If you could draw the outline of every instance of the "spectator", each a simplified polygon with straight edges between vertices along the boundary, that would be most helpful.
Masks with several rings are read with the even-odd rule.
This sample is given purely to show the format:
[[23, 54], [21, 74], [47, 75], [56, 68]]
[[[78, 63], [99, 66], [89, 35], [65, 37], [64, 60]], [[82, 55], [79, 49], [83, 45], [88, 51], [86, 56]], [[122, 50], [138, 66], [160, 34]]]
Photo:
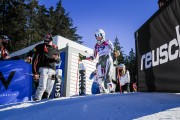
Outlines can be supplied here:
[[117, 59], [120, 54], [119, 50], [114, 50], [113, 55], [113, 62], [114, 66], [118, 66], [118, 62]]
[[46, 34], [44, 38], [44, 43], [38, 45], [32, 50], [28, 53], [28, 58], [27, 56], [26, 61], [31, 61], [33, 54], [34, 56], [32, 61], [33, 70], [33, 74], [34, 80], [38, 80], [39, 85], [38, 86], [36, 91], [35, 94], [34, 100], [37, 101], [37, 100], [41, 100], [42, 96], [44, 96], [44, 98], [49, 98], [50, 95], [55, 81], [56, 75], [56, 68], [55, 64], [60, 62], [59, 52], [57, 46], [55, 46], [52, 42], [53, 39], [51, 34]]
[[137, 82], [133, 83], [133, 92], [137, 92], [137, 84], [136, 83]]
[[9, 53], [7, 49], [7, 46], [10, 40], [8, 37], [9, 36], [4, 35], [1, 35], [0, 38], [0, 60], [5, 60], [10, 59]]
[[127, 79], [124, 87], [125, 87], [126, 92], [130, 92], [130, 76], [129, 71], [126, 66], [125, 70], [126, 68], [125, 76]]
[[128, 69], [127, 71], [124, 64], [120, 64], [117, 68], [118, 74], [118, 79], [117, 83], [118, 81], [116, 92], [120, 92], [119, 91], [123, 93], [126, 92], [130, 92], [130, 77]]
[[133, 90], [133, 92], [137, 92], [137, 76], [136, 74], [135, 79], [132, 86]]
[[120, 54], [119, 50], [114, 50], [113, 57], [113, 67], [112, 78], [112, 82], [114, 85], [114, 93], [116, 88], [118, 82], [117, 81], [117, 72], [118, 60], [117, 59]]

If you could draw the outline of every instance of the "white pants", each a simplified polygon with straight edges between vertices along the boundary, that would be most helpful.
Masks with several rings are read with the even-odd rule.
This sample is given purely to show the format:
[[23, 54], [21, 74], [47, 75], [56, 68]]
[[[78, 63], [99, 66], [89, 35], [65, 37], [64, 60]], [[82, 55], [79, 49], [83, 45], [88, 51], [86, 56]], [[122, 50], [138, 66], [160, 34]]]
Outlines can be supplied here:
[[[108, 92], [109, 91], [113, 91], [113, 87], [114, 88], [112, 83], [112, 79], [113, 65], [113, 61], [111, 57], [107, 55], [105, 56], [101, 56], [96, 66], [97, 70], [97, 72], [98, 82], [100, 86], [102, 91]], [[108, 91], [105, 90], [108, 89]]]
[[99, 61], [98, 62], [96, 66], [97, 71], [97, 75], [98, 79], [101, 78], [108, 83], [112, 82], [112, 78], [113, 66], [113, 61], [111, 57], [107, 55], [105, 56], [101, 56]]
[[52, 80], [51, 76], [56, 74], [55, 70], [47, 68], [41, 67], [39, 70], [40, 76], [39, 80], [39, 84], [36, 91], [35, 96], [36, 99], [41, 100], [42, 96], [45, 91], [48, 93], [48, 99], [52, 91], [55, 80]]

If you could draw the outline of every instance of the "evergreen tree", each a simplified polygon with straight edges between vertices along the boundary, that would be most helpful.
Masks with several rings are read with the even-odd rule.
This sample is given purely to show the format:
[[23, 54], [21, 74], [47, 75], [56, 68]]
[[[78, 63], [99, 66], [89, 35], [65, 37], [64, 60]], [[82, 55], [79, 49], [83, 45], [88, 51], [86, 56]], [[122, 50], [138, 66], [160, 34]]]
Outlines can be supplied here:
[[1, 22], [0, 27], [0, 34], [4, 34], [5, 24], [5, 18], [7, 13], [6, 12], [6, 4], [5, 0], [0, 0], [0, 24]]
[[57, 4], [57, 5], [56, 9], [54, 13], [54, 17], [52, 17], [54, 20], [54, 24], [53, 31], [52, 33], [56, 35], [57, 34], [58, 34], [71, 40], [79, 42], [83, 43], [80, 40], [83, 38], [77, 34], [76, 35], [77, 27], [73, 27], [73, 23], [71, 18], [69, 17], [69, 13], [66, 13], [65, 9], [62, 6], [62, 1], [60, 0]]
[[27, 14], [26, 18], [27, 16], [27, 22], [26, 20], [27, 24], [27, 31], [26, 29], [27, 35], [27, 46], [29, 46], [37, 42], [41, 37], [40, 33], [39, 35], [38, 32], [39, 31], [40, 31], [38, 24], [36, 21], [38, 18], [37, 19], [37, 14], [39, 6], [38, 5], [38, 1], [34, 0], [28, 0], [26, 7]]
[[0, 29], [0, 33], [8, 35], [12, 40], [11, 44], [12, 43], [13, 44], [12, 49], [14, 51], [20, 49], [24, 46], [25, 43], [23, 39], [25, 39], [26, 34], [25, 29], [26, 31], [26, 14], [25, 9], [26, 11], [26, 5], [24, 4], [24, 0], [20, 0], [16, 1], [12, 0], [3, 0], [3, 3], [2, 1], [4, 7], [2, 12], [3, 12], [2, 20], [3, 24]]
[[33, 43], [36, 43], [42, 41], [45, 34], [53, 32], [52, 31], [52, 27], [50, 26], [51, 24], [50, 25], [50, 20], [49, 16], [50, 18], [49, 12], [43, 4], [42, 6], [38, 6], [37, 8], [37, 12], [35, 18], [35, 23], [34, 23], [36, 27], [35, 26], [36, 39], [34, 39]]
[[83, 38], [77, 34], [76, 35], [77, 27], [73, 27], [73, 23], [71, 17], [70, 19], [69, 15], [62, 6], [61, 0], [59, 1], [55, 10], [54, 10], [53, 6], [48, 9], [44, 6], [42, 6], [38, 5], [38, 0], [0, 0], [0, 34], [4, 34], [9, 36], [12, 40], [12, 45], [13, 43], [12, 49], [9, 51], [12, 52], [18, 50], [38, 42], [42, 40], [44, 35], [48, 33], [50, 33], [54, 35], [60, 35], [69, 39], [77, 42], [82, 43], [81, 39]]
[[127, 58], [126, 61], [126, 66], [129, 71], [131, 79], [131, 84], [135, 82], [136, 82], [137, 69], [136, 56], [132, 48], [131, 49], [130, 53], [129, 51], [129, 56], [125, 57]]

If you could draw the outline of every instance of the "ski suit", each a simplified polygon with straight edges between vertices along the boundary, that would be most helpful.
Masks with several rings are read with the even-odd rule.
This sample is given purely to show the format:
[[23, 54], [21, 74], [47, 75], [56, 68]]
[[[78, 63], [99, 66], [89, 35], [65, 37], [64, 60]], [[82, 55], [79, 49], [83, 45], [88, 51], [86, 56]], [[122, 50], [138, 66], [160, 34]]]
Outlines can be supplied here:
[[86, 59], [95, 59], [99, 54], [99, 59], [96, 66], [97, 71], [97, 75], [98, 81], [101, 87], [107, 89], [109, 85], [112, 87], [112, 80], [111, 80], [113, 68], [113, 62], [111, 54], [113, 52], [114, 48], [114, 47], [111, 41], [109, 40], [107, 40], [101, 43], [102, 44], [97, 44], [95, 45], [94, 54], [95, 55], [91, 56], [88, 58]]

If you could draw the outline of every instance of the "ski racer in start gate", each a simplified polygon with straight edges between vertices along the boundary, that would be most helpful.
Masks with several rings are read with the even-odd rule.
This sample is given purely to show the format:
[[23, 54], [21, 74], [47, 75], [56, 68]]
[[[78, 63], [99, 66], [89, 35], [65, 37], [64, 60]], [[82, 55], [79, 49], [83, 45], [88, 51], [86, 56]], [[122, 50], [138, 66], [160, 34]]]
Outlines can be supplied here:
[[94, 60], [99, 54], [99, 59], [96, 66], [97, 72], [97, 76], [98, 82], [100, 86], [100, 90], [102, 94], [102, 92], [108, 93], [109, 92], [114, 92], [114, 89], [113, 84], [111, 79], [113, 67], [113, 63], [112, 56], [111, 56], [114, 49], [114, 47], [111, 41], [110, 40], [106, 40], [105, 35], [105, 34], [104, 30], [100, 29], [98, 29], [95, 33], [95, 37], [97, 41], [96, 45], [95, 43], [94, 54], [91, 56], [87, 57], [80, 54], [79, 53], [80, 60]]

